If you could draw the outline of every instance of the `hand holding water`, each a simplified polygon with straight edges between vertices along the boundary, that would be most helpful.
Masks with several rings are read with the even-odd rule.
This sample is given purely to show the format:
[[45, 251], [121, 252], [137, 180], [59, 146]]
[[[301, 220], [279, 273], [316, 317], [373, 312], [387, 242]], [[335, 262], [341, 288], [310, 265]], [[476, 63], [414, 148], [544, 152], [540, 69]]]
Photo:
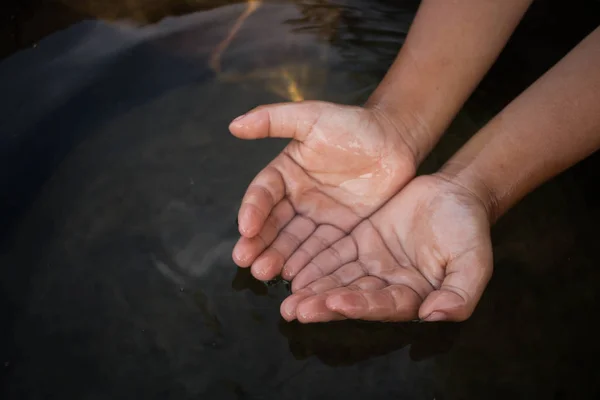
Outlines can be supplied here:
[[320, 322], [350, 318], [381, 321], [403, 321], [421, 319], [429, 321], [466, 319], [473, 311], [492, 273], [492, 248], [490, 240], [490, 224], [485, 203], [471, 192], [439, 176], [423, 176], [415, 179], [370, 218], [364, 220], [348, 235], [315, 256], [309, 264], [297, 274], [292, 283], [293, 294], [284, 301], [281, 307], [281, 314], [287, 320], [297, 319], [302, 322]]
[[458, 4], [425, 0], [421, 5], [397, 59], [363, 108], [316, 102], [272, 105], [258, 108], [231, 124], [230, 129], [235, 136], [245, 139], [276, 137], [293, 139], [288, 146], [251, 183], [242, 201], [238, 219], [241, 238], [233, 252], [234, 261], [241, 267], [251, 267], [254, 277], [268, 281], [281, 273], [285, 279], [292, 279], [310, 260], [311, 255], [325, 248], [349, 232], [362, 220], [374, 212], [414, 177], [416, 169], [438, 141], [449, 124], [498, 55], [527, 8], [531, 0], [518, 0], [516, 4], [488, 2]]
[[433, 147], [467, 98], [494, 61], [531, 1], [503, 2], [451, 3], [423, 0], [403, 48], [391, 69], [364, 108], [312, 102], [261, 107], [231, 124], [232, 134], [245, 139], [281, 137], [293, 140], [250, 184], [239, 213], [240, 238], [232, 257], [242, 267], [252, 266], [253, 276], [266, 281], [281, 273], [285, 279], [292, 279], [292, 295], [282, 304], [281, 312], [285, 319], [313, 322], [348, 318], [403, 321], [412, 319], [460, 321], [470, 317], [492, 273], [491, 224], [531, 190], [600, 148], [600, 114], [597, 109], [600, 82], [600, 28], [596, 29], [568, 55], [503, 110], [453, 156], [438, 174], [412, 179], [418, 166]]
[[325, 248], [352, 230], [360, 221], [374, 212], [415, 175], [416, 163], [404, 125], [393, 124], [380, 112], [366, 108], [345, 106], [322, 102], [305, 102], [280, 104], [261, 107], [232, 122], [230, 129], [235, 136], [244, 139], [279, 137], [292, 139], [283, 152], [263, 169], [250, 184], [243, 199], [238, 218], [241, 237], [233, 252], [234, 261], [241, 267], [252, 266], [252, 273], [258, 279], [269, 280], [282, 273], [284, 278], [291, 279], [310, 259], [310, 255]]
[[600, 90], [600, 27], [586, 38], [562, 60], [504, 109], [459, 150], [436, 175], [417, 177], [374, 214], [360, 223], [351, 233], [314, 257], [292, 282], [293, 294], [281, 305], [281, 315], [288, 320], [297, 319], [303, 322], [322, 322], [347, 318], [383, 321], [404, 321], [418, 318], [427, 321], [461, 321], [470, 317], [492, 273], [492, 247], [490, 239], [490, 226], [502, 215], [531, 191], [600, 148], [600, 114], [597, 107]]

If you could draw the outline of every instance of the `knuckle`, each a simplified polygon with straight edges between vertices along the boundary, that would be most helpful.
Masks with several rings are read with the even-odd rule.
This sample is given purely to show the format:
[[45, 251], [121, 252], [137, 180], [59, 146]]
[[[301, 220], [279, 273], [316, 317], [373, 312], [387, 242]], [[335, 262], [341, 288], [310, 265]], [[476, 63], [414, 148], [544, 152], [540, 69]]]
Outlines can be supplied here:
[[326, 272], [324, 268], [319, 263], [314, 260], [309, 263], [311, 264], [316, 271], [318, 274], [318, 275], [322, 277], [326, 275]]
[[288, 231], [284, 230], [280, 233], [280, 235], [281, 239], [286, 242], [290, 244], [291, 249], [296, 249], [300, 246], [302, 242], [300, 238], [296, 235]]

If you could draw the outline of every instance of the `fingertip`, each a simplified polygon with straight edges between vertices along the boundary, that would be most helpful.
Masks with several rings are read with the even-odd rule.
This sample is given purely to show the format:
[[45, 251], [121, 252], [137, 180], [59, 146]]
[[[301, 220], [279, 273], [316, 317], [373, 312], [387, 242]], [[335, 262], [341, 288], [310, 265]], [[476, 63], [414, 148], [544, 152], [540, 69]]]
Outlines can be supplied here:
[[252, 264], [253, 258], [253, 254], [249, 250], [246, 245], [244, 238], [240, 238], [240, 240], [236, 244], [232, 252], [232, 258], [236, 265], [242, 268], [247, 268]]
[[282, 273], [282, 277], [287, 280], [292, 282], [292, 291], [295, 287], [293, 283], [298, 274], [307, 263], [310, 260], [306, 258], [306, 253], [296, 250], [288, 259], [283, 267]]
[[287, 315], [285, 312], [280, 311], [280, 313], [283, 319], [287, 322], [291, 322], [295, 320], [296, 318], [292, 316]]
[[289, 296], [288, 298], [283, 301], [280, 306], [280, 313], [283, 318], [287, 321], [290, 322], [296, 319], [296, 303], [295, 305]]
[[264, 217], [257, 211], [255, 206], [251, 204], [242, 204], [242, 205], [238, 214], [238, 230], [240, 234], [244, 237], [249, 238], [255, 237], [259, 233], [264, 223]]
[[260, 230], [252, 226], [252, 225], [248, 226], [244, 224], [240, 223], [238, 226], [238, 231], [240, 235], [246, 238], [250, 239], [256, 236]]
[[298, 296], [299, 298], [295, 303], [295, 317], [299, 322], [304, 323], [311, 321], [311, 312], [313, 308], [314, 298], [313, 296], [308, 296], [306, 297], [302, 296]]
[[312, 312], [310, 303], [308, 304], [300, 303], [296, 308], [296, 319], [301, 323], [305, 323], [316, 322], [316, 319], [314, 313]]
[[293, 268], [291, 268], [286, 264], [284, 264], [281, 271], [281, 277], [287, 281], [290, 282], [290, 290], [295, 291], [297, 286], [298, 285], [293, 283], [297, 274]]
[[424, 321], [430, 322], [447, 321], [460, 322], [469, 318], [472, 313], [472, 307], [470, 307], [469, 302], [456, 293], [446, 290], [439, 290], [431, 293], [424, 301], [419, 310], [419, 318]]
[[449, 318], [448, 317], [444, 312], [438, 311], [434, 311], [426, 317], [422, 319], [423, 321], [430, 322], [438, 322], [445, 321]]
[[[291, 272], [288, 267], [284, 265], [284, 266], [282, 269], [281, 275], [283, 279], [287, 280], [285, 281], [293, 282], [293, 276]], [[290, 285], [290, 287], [291, 289], [292, 285]]]
[[277, 267], [271, 259], [266, 258], [262, 258], [254, 262], [251, 267], [251, 272], [254, 277], [259, 280], [264, 281], [269, 281], [273, 279], [277, 276], [278, 272]]
[[228, 128], [233, 135], [239, 138], [246, 139], [255, 139], [265, 137], [268, 132], [269, 115], [267, 110], [262, 109], [260, 110], [254, 110], [237, 117], [230, 123]]
[[300, 301], [296, 308], [296, 317], [299, 322], [304, 323], [319, 323], [346, 319], [347, 317], [334, 311], [329, 310], [325, 305], [326, 295], [318, 295], [314, 296], [311, 296]]

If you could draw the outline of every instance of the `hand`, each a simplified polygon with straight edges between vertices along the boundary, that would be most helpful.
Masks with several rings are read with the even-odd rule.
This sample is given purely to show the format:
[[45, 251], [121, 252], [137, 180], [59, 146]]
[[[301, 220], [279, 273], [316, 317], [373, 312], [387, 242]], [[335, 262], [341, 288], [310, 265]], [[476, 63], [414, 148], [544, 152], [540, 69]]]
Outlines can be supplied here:
[[297, 318], [301, 322], [321, 322], [345, 319], [358, 319], [376, 321], [406, 321], [418, 319], [429, 321], [463, 321], [471, 315], [492, 273], [492, 249], [490, 237], [489, 209], [483, 199], [461, 186], [439, 175], [417, 177], [377, 212], [359, 224], [350, 234], [318, 254], [311, 254], [315, 257], [292, 281], [292, 294], [281, 305], [281, 315], [289, 321]]
[[373, 213], [415, 176], [416, 165], [415, 151], [409, 139], [415, 132], [408, 132], [408, 124], [402, 124], [397, 119], [393, 122], [375, 109], [339, 105], [323, 102], [304, 102], [280, 104], [260, 107], [231, 123], [230, 130], [237, 138], [252, 139], [275, 137], [292, 139], [286, 148], [251, 181], [243, 200], [238, 215], [239, 230], [242, 236], [233, 251], [233, 259], [239, 267], [251, 267], [252, 275], [261, 280], [270, 280], [280, 274], [290, 281], [311, 259], [306, 255], [322, 250], [352, 230], [359, 222]]

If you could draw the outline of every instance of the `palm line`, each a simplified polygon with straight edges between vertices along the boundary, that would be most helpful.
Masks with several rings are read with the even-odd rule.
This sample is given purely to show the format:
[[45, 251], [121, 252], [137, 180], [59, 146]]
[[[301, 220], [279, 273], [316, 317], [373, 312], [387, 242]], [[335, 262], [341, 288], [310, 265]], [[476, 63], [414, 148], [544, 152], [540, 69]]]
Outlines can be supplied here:
[[[369, 223], [372, 228], [378, 235], [386, 250], [392, 257], [397, 265], [403, 268], [407, 268], [409, 267], [414, 269], [422, 275], [413, 265], [406, 266], [399, 262], [399, 261], [395, 255], [391, 250], [384, 238], [379, 229], [372, 221], [370, 217], [366, 219]], [[420, 299], [424, 302], [424, 298], [412, 287], [406, 285], [401, 285], [408, 288], [415, 292]], [[386, 278], [382, 276], [376, 276], [383, 280], [390, 286], [395, 285]], [[401, 248], [402, 252], [406, 253], [400, 241], [398, 241]]]

